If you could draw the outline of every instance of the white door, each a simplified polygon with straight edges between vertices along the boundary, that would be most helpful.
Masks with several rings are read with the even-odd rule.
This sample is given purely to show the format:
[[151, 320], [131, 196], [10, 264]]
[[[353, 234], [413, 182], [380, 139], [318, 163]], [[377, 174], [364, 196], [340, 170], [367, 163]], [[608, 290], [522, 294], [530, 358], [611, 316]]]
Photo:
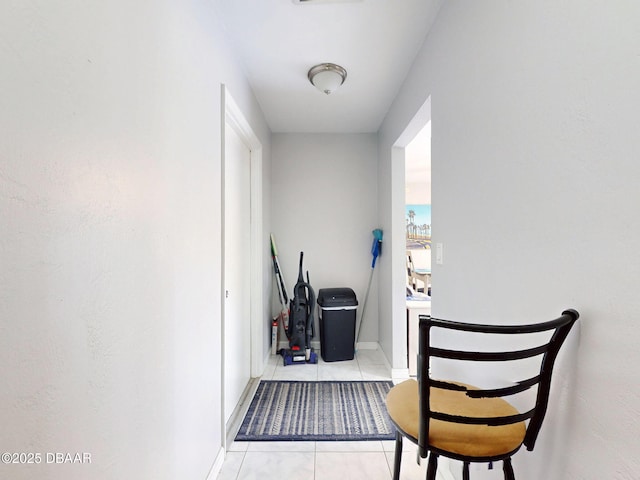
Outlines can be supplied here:
[[224, 367], [225, 389], [224, 410], [227, 423], [250, 380], [251, 370], [250, 288], [251, 242], [250, 228], [251, 224], [250, 181], [251, 152], [242, 139], [230, 124], [226, 122], [225, 135], [225, 187], [224, 250], [225, 254], [224, 279], [225, 300], [224, 313], [224, 344], [225, 360]]

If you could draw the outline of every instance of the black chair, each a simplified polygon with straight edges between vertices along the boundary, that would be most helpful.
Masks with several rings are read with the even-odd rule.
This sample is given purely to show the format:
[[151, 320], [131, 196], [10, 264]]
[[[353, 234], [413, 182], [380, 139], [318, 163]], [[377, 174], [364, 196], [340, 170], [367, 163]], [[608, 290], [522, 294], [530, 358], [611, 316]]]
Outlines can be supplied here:
[[[435, 480], [439, 455], [463, 462], [463, 480], [469, 480], [469, 462], [503, 462], [504, 479], [515, 480], [511, 458], [524, 444], [527, 450], [533, 449], [547, 409], [553, 367], [560, 348], [579, 316], [577, 311], [568, 309], [557, 319], [537, 324], [515, 325], [492, 325], [470, 324], [420, 316], [419, 332], [418, 380], [408, 380], [393, 387], [387, 397], [387, 410], [396, 429], [394, 480], [399, 480], [403, 437], [417, 444], [420, 457], [429, 457], [426, 480]], [[437, 380], [431, 377], [431, 369], [435, 367], [468, 376], [486, 367], [494, 377], [500, 364], [507, 367], [506, 372], [532, 370], [531, 376], [520, 381], [479, 388], [465, 382], [450, 380]], [[529, 403], [521, 412], [502, 397]], [[455, 341], [474, 347], [445, 348], [443, 344]], [[511, 346], [506, 349], [494, 347], [505, 339]], [[483, 351], [476, 351], [480, 342], [493, 345]], [[516, 370], [512, 362], [524, 362]], [[536, 343], [525, 344], [528, 337]], [[454, 362], [463, 367], [456, 370]], [[484, 374], [480, 378], [489, 378]]]

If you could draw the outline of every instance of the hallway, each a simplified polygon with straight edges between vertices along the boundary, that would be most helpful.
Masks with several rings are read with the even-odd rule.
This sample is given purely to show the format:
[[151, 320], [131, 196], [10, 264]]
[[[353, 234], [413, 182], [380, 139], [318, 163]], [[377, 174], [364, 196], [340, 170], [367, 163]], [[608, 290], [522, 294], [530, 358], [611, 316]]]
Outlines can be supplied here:
[[[339, 467], [339, 478], [390, 478], [390, 448], [384, 444], [230, 445], [225, 444], [225, 310], [224, 259], [225, 116], [231, 102], [239, 108], [261, 145], [260, 192], [252, 197], [262, 208], [262, 224], [253, 223], [258, 271], [249, 273], [258, 290], [251, 316], [260, 329], [252, 338], [253, 375], [262, 375], [270, 347], [270, 319], [276, 313], [269, 234], [275, 234], [288, 281], [296, 279], [298, 252], [303, 251], [314, 289], [349, 285], [363, 302], [371, 263], [371, 230], [381, 228], [385, 237], [359, 342], [381, 346], [391, 367], [361, 356], [352, 363], [281, 369], [273, 358], [266, 377], [288, 376], [364, 378], [406, 368], [402, 330], [406, 314], [405, 174], [401, 149], [415, 133], [406, 127], [421, 118], [422, 106], [431, 98], [433, 243], [443, 245], [443, 261], [433, 264], [433, 316], [446, 319], [502, 322], [554, 317], [567, 307], [581, 311], [581, 327], [572, 333], [557, 371], [558, 392], [533, 455], [523, 455], [518, 480], [640, 478], [640, 457], [636, 440], [640, 422], [640, 334], [640, 300], [635, 289], [640, 270], [638, 213], [640, 69], [640, 2], [569, 1], [467, 2], [456, 0], [311, 0], [197, 0], [186, 2], [42, 2], [0, 1], [0, 225], [0, 376], [0, 442], [8, 453], [91, 452], [91, 465], [0, 464], [0, 478], [15, 480], [214, 480], [228, 455], [221, 478], [252, 478], [268, 457], [280, 463], [261, 478], [326, 478]], [[321, 62], [333, 62], [349, 71], [345, 83], [328, 97], [310, 83], [308, 72]], [[605, 445], [613, 454], [595, 455]]]
[[[392, 473], [395, 441], [366, 441], [362, 442], [232, 442], [218, 480], [247, 480], [251, 479], [276, 480], [295, 478], [309, 480], [329, 480], [339, 478], [354, 480], [390, 480]], [[267, 380], [390, 380], [388, 365], [381, 350], [359, 350], [354, 360], [326, 363], [320, 356], [318, 365], [283, 366], [280, 356], [271, 356], [262, 379]], [[416, 447], [409, 442], [405, 442], [402, 467], [402, 480], [424, 479], [426, 472], [426, 462], [416, 465]], [[439, 474], [438, 480], [444, 480], [445, 476]]]

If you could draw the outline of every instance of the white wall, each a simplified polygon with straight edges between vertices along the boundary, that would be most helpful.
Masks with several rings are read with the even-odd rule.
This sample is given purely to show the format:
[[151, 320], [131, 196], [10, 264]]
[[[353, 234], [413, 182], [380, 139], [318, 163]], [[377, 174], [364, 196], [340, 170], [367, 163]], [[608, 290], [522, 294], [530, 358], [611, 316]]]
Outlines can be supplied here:
[[[519, 322], [552, 318], [571, 305], [583, 315], [560, 356], [549, 414], [534, 452], [516, 454], [515, 466], [518, 479], [570, 479], [637, 478], [640, 467], [637, 443], [640, 402], [640, 332], [636, 324], [640, 311], [640, 300], [635, 290], [640, 271], [636, 240], [639, 236], [637, 183], [640, 178], [638, 120], [640, 65], [638, 59], [640, 4], [630, 1], [602, 2], [590, 1], [551, 2], [538, 0], [517, 2], [446, 2], [380, 132], [380, 172], [392, 171], [391, 147], [427, 96], [431, 95], [432, 109], [433, 241], [444, 243], [444, 265], [433, 265], [433, 314], [459, 320]], [[395, 215], [401, 215], [393, 190], [381, 174], [380, 201], [383, 228], [389, 228]], [[394, 285], [381, 285], [381, 306], [390, 307]], [[474, 478], [501, 478], [501, 470], [483, 471], [473, 473]], [[391, 328], [381, 325], [381, 344], [392, 345]], [[395, 268], [402, 268], [404, 258], [394, 256]], [[391, 312], [396, 320], [404, 313], [397, 309]], [[390, 313], [385, 309], [379, 313], [387, 322]]]
[[[88, 452], [93, 456], [91, 465], [13, 465], [0, 465], [0, 477], [16, 479], [205, 479], [221, 448], [221, 196], [220, 83], [226, 83], [263, 142], [267, 176], [270, 169], [269, 131], [247, 84], [225, 46], [214, 13], [206, 1], [166, 2], [101, 2], [99, 1], [3, 2], [0, 6], [0, 317], [0, 451], [15, 452]], [[267, 230], [270, 190], [264, 189]]]
[[431, 127], [428, 122], [405, 148], [405, 204], [412, 205], [431, 204]]
[[[360, 305], [357, 312], [360, 317], [371, 270], [373, 231], [377, 226], [377, 147], [375, 134], [273, 134], [272, 141], [272, 228], [277, 242], [279, 257], [290, 296], [298, 275], [299, 252], [304, 251], [304, 272], [309, 271], [311, 284], [316, 293], [323, 288], [348, 287], [354, 290]], [[374, 342], [378, 340], [377, 291], [378, 269], [376, 265], [365, 316], [360, 335], [360, 342]], [[278, 311], [278, 303], [273, 301], [274, 312]]]

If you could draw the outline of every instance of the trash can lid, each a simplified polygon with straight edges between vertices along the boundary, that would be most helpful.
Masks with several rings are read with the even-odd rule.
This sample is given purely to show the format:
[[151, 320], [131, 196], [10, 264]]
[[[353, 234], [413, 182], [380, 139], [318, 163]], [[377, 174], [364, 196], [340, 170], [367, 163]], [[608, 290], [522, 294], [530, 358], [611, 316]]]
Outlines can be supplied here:
[[343, 287], [345, 288], [330, 288], [320, 289], [318, 293], [317, 303], [322, 307], [356, 306], [359, 305], [354, 291], [350, 288]]

